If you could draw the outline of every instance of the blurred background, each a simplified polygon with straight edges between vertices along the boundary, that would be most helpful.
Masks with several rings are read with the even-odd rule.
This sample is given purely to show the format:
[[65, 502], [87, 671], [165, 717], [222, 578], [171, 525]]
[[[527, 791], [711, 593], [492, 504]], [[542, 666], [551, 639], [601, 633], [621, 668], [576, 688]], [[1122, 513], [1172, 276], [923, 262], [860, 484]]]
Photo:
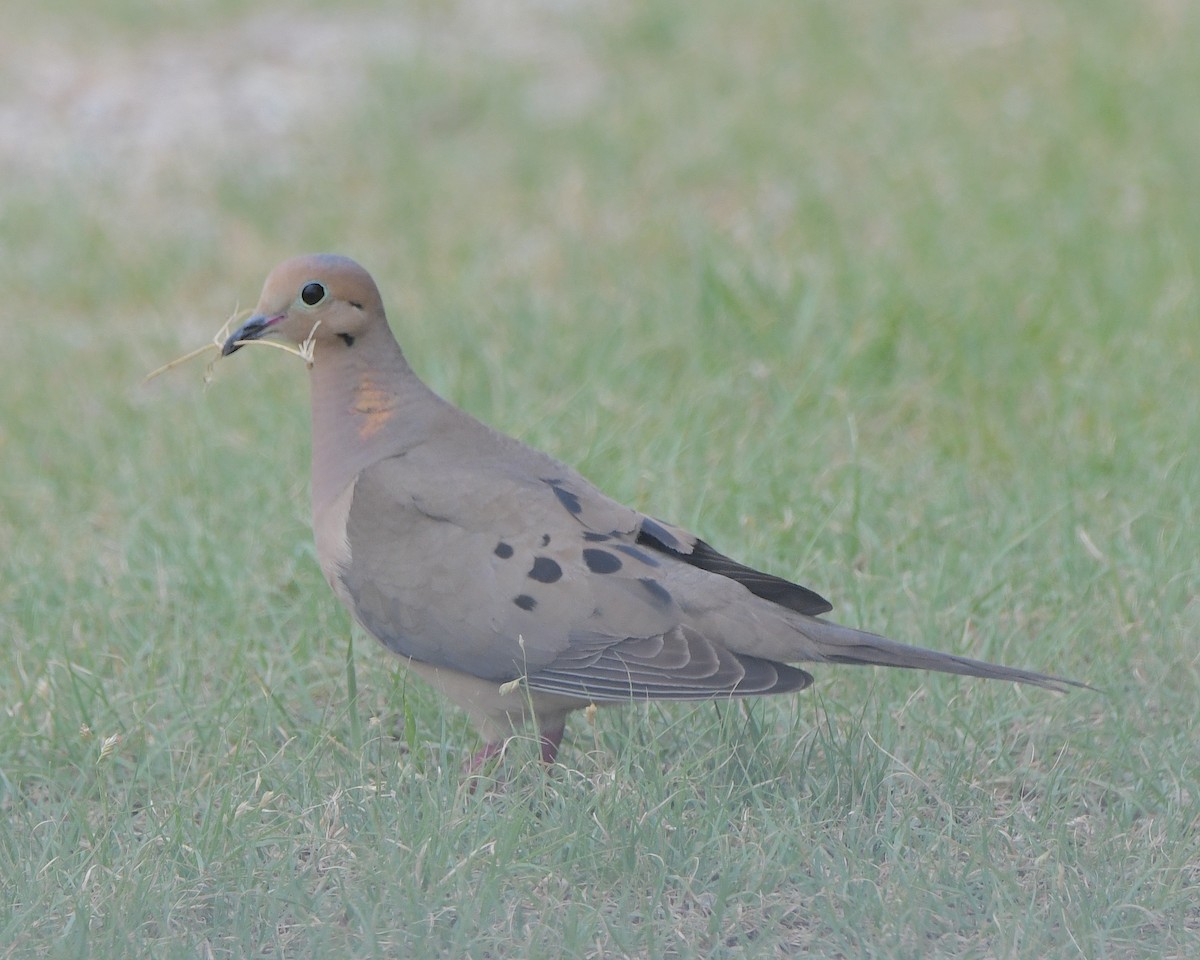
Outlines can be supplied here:
[[[685, 955], [688, 942], [708, 956], [909, 943], [916, 955], [1089, 955], [1194, 955], [1200, 934], [1196, 903], [1197, 492], [1200, 488], [1197, 281], [1200, 241], [1200, 8], [1188, 2], [802, 2], [465, 0], [457, 3], [14, 2], [0, 44], [0, 464], [0, 802], [12, 888], [3, 925], [19, 953], [128, 942], [299, 955], [315, 946], [386, 956], [433, 894], [403, 907], [346, 884], [389, 919], [392, 940], [359, 915], [345, 922], [300, 867], [288, 900], [203, 897], [171, 857], [139, 887], [139, 837], [236, 861], [214, 809], [267, 811], [311, 789], [314, 810], [368, 763], [324, 750], [356, 727], [345, 675], [348, 623], [317, 571], [309, 530], [307, 390], [301, 364], [277, 351], [245, 350], [227, 364], [198, 358], [145, 385], [148, 371], [210, 340], [282, 258], [312, 250], [350, 254], [374, 273], [410, 362], [435, 389], [489, 423], [567, 460], [616, 497], [696, 530], [723, 551], [809, 585], [834, 601], [836, 618], [913, 642], [1087, 680], [1106, 693], [1055, 698], [961, 681], [826, 668], [808, 699], [766, 704], [747, 721], [782, 765], [760, 775], [804, 800], [813, 830], [864, 809], [877, 834], [912, 797], [878, 800], [915, 768], [933, 793], [963, 783], [989, 812], [967, 840], [943, 833], [886, 877], [867, 838], [850, 836], [835, 857], [883, 891], [876, 911], [820, 906], [827, 880], [813, 874], [781, 895], [816, 911], [802, 925], [760, 908], [757, 939], [729, 940], [754, 910], [710, 877], [670, 900], [676, 912], [634, 925], [616, 894], [564, 944], [521, 931], [504, 890], [569, 910], [534, 867], [472, 874], [475, 894], [496, 912], [431, 936], [431, 952], [477, 942], [530, 955]], [[381, 784], [416, 771], [452, 799], [471, 732], [358, 635], [358, 710], [375, 728], [402, 731], [367, 749]], [[564, 762], [592, 776], [631, 760], [631, 737], [656, 756], [691, 755], [687, 783], [743, 729], [695, 707], [607, 713], [569, 737]], [[988, 826], [1022, 815], [1030, 859], [1001, 853], [971, 907], [938, 908], [972, 876], [928, 873], [953, 847], [987, 855]], [[208, 880], [226, 892], [265, 883], [260, 867]], [[604, 887], [604, 869], [584, 857], [554, 868]], [[815, 854], [792, 847], [766, 857], [785, 871]], [[366, 825], [363, 842], [329, 857], [381, 857]], [[1037, 862], [1072, 823], [1071, 853]], [[80, 886], [97, 862], [123, 880]], [[1001, 932], [947, 919], [998, 916]], [[788, 752], [799, 741], [822, 786]], [[905, 921], [884, 905], [911, 898]], [[308, 744], [289, 767], [284, 744]]]

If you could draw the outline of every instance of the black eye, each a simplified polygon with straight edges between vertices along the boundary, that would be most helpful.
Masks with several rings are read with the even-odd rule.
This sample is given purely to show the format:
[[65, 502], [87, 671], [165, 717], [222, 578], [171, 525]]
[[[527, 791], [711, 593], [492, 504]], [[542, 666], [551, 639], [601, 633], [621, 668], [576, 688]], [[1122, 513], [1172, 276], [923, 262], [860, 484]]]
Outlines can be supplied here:
[[302, 289], [300, 295], [302, 301], [307, 305], [312, 306], [318, 304], [325, 298], [326, 292], [324, 285], [318, 282], [308, 282]]

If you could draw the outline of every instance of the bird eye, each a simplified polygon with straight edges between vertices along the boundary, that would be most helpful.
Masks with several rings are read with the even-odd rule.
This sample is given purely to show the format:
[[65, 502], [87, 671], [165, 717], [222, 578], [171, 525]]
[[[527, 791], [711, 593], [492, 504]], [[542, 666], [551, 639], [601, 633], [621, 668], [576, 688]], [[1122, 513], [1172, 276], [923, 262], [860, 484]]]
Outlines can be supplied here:
[[302, 289], [300, 295], [301, 300], [307, 305], [312, 306], [316, 305], [322, 301], [326, 295], [326, 290], [323, 284], [316, 282], [308, 282]]

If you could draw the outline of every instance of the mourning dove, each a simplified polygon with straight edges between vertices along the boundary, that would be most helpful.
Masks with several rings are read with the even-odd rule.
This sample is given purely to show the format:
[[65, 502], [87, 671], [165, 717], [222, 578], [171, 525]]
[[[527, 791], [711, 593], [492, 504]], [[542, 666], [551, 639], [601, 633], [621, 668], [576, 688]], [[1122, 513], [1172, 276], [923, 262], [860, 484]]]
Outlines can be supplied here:
[[358, 263], [336, 255], [310, 255], [287, 260], [269, 274], [254, 314], [224, 343], [223, 356], [263, 336], [311, 346], [312, 502], [317, 553], [324, 576], [358, 623], [468, 714], [486, 743], [468, 766], [473, 769], [495, 754], [522, 723], [534, 718], [546, 763], [555, 760], [569, 712], [589, 706], [650, 700], [700, 700], [799, 691], [814, 677], [789, 663], [806, 661], [916, 668], [1060, 688], [1077, 681], [910, 646], [820, 618], [832, 606], [814, 591], [728, 559], [691, 533], [615, 502], [566, 465], [479, 422], [435, 394], [412, 371], [390, 329], [376, 283]]

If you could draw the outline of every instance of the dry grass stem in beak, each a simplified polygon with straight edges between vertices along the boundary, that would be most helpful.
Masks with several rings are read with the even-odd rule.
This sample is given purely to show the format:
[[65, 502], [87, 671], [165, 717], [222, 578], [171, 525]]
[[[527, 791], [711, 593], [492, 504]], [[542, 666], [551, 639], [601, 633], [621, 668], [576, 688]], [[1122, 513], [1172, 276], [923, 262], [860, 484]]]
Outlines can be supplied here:
[[[235, 310], [213, 336], [212, 341], [160, 366], [145, 376], [142, 383], [146, 383], [203, 354], [210, 350], [217, 350], [217, 355], [205, 366], [204, 381], [207, 385], [211, 380], [212, 371], [216, 362], [220, 357], [222, 348], [235, 324], [249, 315], [250, 310]], [[259, 345], [273, 347], [294, 355], [304, 360], [307, 366], [312, 367], [314, 352], [314, 335], [321, 322], [317, 321], [305, 341], [297, 347], [275, 341], [261, 339], [240, 341], [240, 346]]]

